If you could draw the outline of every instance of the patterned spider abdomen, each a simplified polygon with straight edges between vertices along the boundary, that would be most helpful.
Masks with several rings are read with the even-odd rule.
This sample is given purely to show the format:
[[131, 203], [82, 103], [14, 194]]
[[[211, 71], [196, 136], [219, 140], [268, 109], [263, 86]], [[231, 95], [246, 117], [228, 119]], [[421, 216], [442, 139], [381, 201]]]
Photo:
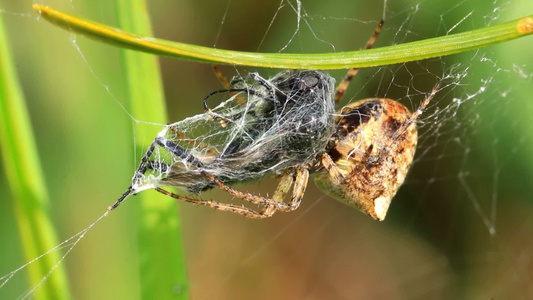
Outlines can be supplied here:
[[357, 208], [378, 220], [384, 219], [392, 199], [404, 181], [413, 160], [417, 143], [417, 131], [415, 123], [408, 109], [397, 101], [389, 99], [370, 98], [350, 104], [342, 109], [336, 120], [337, 126], [337, 131], [327, 152], [333, 163], [326, 173], [317, 178], [317, 185], [327, 193], [344, 203]]

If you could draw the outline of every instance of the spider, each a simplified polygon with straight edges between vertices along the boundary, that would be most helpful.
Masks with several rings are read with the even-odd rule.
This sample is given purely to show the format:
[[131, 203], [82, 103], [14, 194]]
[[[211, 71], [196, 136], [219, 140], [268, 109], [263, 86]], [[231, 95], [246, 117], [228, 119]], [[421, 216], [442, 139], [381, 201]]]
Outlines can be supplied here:
[[[272, 216], [276, 211], [289, 212], [298, 208], [305, 192], [310, 171], [319, 173], [316, 182], [319, 187], [335, 198], [362, 211], [377, 220], [384, 220], [392, 198], [403, 182], [412, 162], [417, 142], [416, 120], [437, 91], [437, 86], [412, 115], [405, 106], [391, 99], [371, 98], [352, 103], [335, 113], [335, 104], [341, 100], [351, 80], [359, 70], [354, 68], [350, 70], [334, 92], [334, 79], [325, 73], [311, 70], [281, 72], [268, 81], [255, 72], [229, 84], [215, 65], [215, 73], [226, 88], [211, 93], [204, 98], [205, 113], [167, 126], [155, 139], [144, 155], [128, 189], [108, 210], [114, 210], [129, 195], [150, 188], [171, 197], [191, 203], [240, 214], [250, 218], [264, 218]], [[193, 193], [199, 193], [216, 186], [235, 197], [259, 206], [259, 210], [233, 204], [179, 195], [165, 190], [162, 186], [181, 186]], [[238, 182], [256, 180], [270, 174], [281, 175], [281, 180], [271, 199], [239, 191], [227, 185]], [[210, 110], [207, 100], [218, 93], [232, 93], [233, 97]], [[184, 136], [182, 124], [194, 124], [199, 129], [195, 136], [203, 137], [202, 141]], [[383, 26], [382, 20], [367, 43], [366, 50], [372, 47]], [[216, 119], [220, 120], [219, 129], [204, 129]], [[284, 201], [292, 186], [292, 195], [288, 201]]]

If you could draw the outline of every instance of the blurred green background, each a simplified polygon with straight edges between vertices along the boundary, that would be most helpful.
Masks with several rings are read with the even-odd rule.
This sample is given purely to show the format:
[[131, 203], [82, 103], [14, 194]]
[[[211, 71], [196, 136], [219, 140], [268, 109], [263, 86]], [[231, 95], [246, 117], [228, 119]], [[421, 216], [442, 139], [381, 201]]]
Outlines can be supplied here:
[[[287, 214], [277, 213], [272, 219], [257, 221], [226, 213], [179, 203], [192, 299], [406, 299], [504, 299], [533, 297], [532, 187], [533, 169], [532, 76], [533, 72], [532, 37], [476, 51], [435, 60], [397, 66], [363, 69], [351, 85], [347, 100], [378, 96], [399, 99], [412, 109], [445, 73], [456, 77], [442, 81], [455, 86], [446, 86], [422, 118], [420, 144], [415, 165], [393, 203], [386, 221], [380, 223], [323, 195], [310, 183], [300, 210]], [[0, 0], [0, 7], [27, 102], [50, 195], [50, 213], [61, 241], [89, 225], [126, 189], [135, 169], [133, 119], [124, 105], [126, 94], [116, 48], [69, 34], [43, 21], [31, 9], [32, 1]], [[171, 40], [230, 49], [267, 52], [281, 51], [297, 29], [297, 19], [288, 2], [270, 1], [149, 1], [155, 36]], [[65, 261], [72, 294], [75, 299], [139, 299], [136, 213], [131, 198], [94, 228]], [[375, 46], [381, 46], [469, 30], [514, 19], [533, 13], [532, 1], [401, 1], [389, 1], [385, 29]], [[304, 1], [301, 28], [283, 52], [327, 52], [362, 48], [381, 17], [383, 2], [368, 1]], [[203, 112], [201, 98], [220, 87], [209, 65], [160, 58], [170, 121]], [[3, 174], [0, 178], [0, 276], [24, 264], [8, 189]], [[116, 8], [109, 1], [45, 1], [39, 3], [111, 25], [116, 25]], [[0, 299], [15, 299], [29, 287], [24, 274], [19, 274], [0, 290]], [[242, 190], [264, 195], [274, 192], [276, 178], [238, 186]], [[228, 67], [222, 67], [227, 77], [254, 71], [272, 75], [278, 71]], [[214, 190], [204, 196], [223, 201], [232, 200], [225, 194]], [[484, 221], [495, 227], [496, 233], [491, 235]], [[331, 73], [340, 80], [345, 71], [336, 71]], [[164, 120], [139, 120], [158, 123]], [[153, 264], [165, 263], [164, 257]], [[148, 132], [154, 125], [145, 124]], [[154, 137], [145, 136], [143, 143]]]

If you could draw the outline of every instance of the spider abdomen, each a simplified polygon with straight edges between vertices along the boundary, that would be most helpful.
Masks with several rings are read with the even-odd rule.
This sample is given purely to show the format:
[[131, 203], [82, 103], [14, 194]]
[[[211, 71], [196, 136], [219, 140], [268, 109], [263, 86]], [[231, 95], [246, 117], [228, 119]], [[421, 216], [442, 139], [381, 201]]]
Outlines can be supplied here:
[[334, 165], [326, 174], [322, 174], [318, 179], [318, 185], [328, 193], [342, 202], [359, 209], [376, 219], [381, 220], [385, 218], [390, 202], [404, 181], [413, 160], [417, 143], [417, 129], [408, 109], [398, 102], [390, 99], [371, 98], [356, 102], [344, 107], [337, 118], [337, 133], [331, 146], [327, 151]]

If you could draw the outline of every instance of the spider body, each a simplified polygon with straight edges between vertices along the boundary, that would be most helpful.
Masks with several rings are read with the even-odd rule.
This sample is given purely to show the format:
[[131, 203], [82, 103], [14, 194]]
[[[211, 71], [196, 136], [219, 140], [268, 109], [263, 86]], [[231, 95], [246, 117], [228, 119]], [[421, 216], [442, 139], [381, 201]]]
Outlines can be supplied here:
[[407, 108], [398, 102], [390, 99], [370, 98], [353, 103], [343, 108], [336, 120], [337, 128], [326, 156], [323, 157], [323, 164], [326, 170], [317, 177], [315, 182], [325, 192], [344, 203], [357, 208], [378, 220], [383, 220], [392, 199], [403, 182], [412, 163], [417, 143], [417, 131], [415, 123], [411, 120], [411, 114]]

